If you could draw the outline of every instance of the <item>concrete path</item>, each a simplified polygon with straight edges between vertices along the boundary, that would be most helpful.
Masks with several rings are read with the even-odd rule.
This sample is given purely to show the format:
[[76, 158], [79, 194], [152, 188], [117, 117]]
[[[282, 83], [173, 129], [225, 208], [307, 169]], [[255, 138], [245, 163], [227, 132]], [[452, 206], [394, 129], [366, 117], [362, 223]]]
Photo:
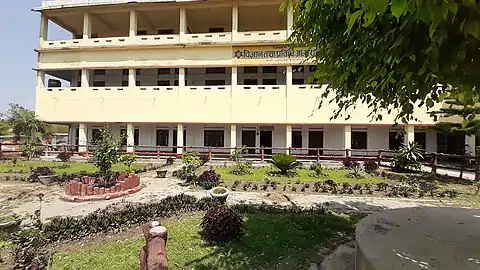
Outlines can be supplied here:
[[[324, 195], [310, 195], [294, 193], [290, 194], [261, 192], [232, 192], [228, 198], [228, 203], [234, 204], [239, 203], [265, 203], [283, 205], [291, 205], [293, 204], [304, 207], [310, 207], [316, 205], [321, 204], [326, 208], [333, 211], [352, 212], [360, 211], [365, 212], [373, 212], [384, 209], [388, 209], [421, 206], [431, 206], [431, 200], [424, 200], [393, 198], [373, 197], [362, 196], [364, 197]], [[55, 216], [74, 216], [85, 215], [98, 209], [117, 202], [139, 202], [144, 203], [162, 199], [168, 196], [177, 195], [183, 193], [195, 196], [198, 198], [209, 196], [208, 191], [195, 191], [188, 187], [184, 187], [180, 185], [181, 181], [171, 176], [171, 172], [179, 168], [179, 166], [169, 168], [169, 174], [167, 178], [161, 179], [155, 178], [156, 172], [154, 171], [140, 174], [142, 183], [144, 187], [140, 192], [124, 197], [110, 200], [87, 202], [81, 202], [75, 203], [63, 201], [56, 197], [45, 200], [42, 205], [42, 219], [45, 220]], [[14, 211], [18, 213], [32, 213], [40, 206], [38, 202], [31, 202], [18, 206]]]

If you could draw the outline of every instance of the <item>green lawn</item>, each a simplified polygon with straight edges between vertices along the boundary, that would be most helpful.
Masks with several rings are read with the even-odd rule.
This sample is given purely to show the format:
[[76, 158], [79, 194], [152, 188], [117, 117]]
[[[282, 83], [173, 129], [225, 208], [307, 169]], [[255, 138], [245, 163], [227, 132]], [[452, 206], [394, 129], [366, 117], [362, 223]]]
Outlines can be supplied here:
[[[96, 167], [92, 163], [72, 162], [66, 162], [38, 161], [18, 161], [15, 166], [11, 161], [6, 161], [4, 162], [0, 162], [0, 172], [16, 171], [29, 172], [33, 168], [44, 166], [53, 168], [57, 174], [65, 173], [73, 173], [81, 171], [94, 172], [98, 171]], [[120, 164], [116, 164], [113, 166], [113, 170], [118, 171], [123, 171], [128, 169], [126, 165]], [[132, 169], [142, 168], [146, 165], [142, 164], [133, 164]]]
[[[350, 234], [354, 232], [354, 225], [358, 219], [347, 217], [307, 215], [288, 215], [254, 214], [245, 216], [245, 235], [237, 242], [218, 247], [206, 245], [198, 234], [201, 215], [196, 213], [194, 216], [180, 220], [174, 220], [166, 222], [169, 238], [167, 246], [169, 270], [181, 269], [238, 270], [267, 268], [276, 270], [281, 263], [289, 269], [305, 269], [309, 266], [307, 259], [312, 259], [321, 248], [338, 239], [341, 234]], [[139, 252], [144, 243], [143, 237], [139, 237], [132, 240], [96, 245], [69, 252], [55, 254], [52, 269], [63, 270], [75, 269], [80, 270], [117, 270], [139, 269]]]
[[[297, 176], [293, 177], [280, 177], [276, 176], [270, 177], [271, 180], [282, 181], [289, 181], [293, 182], [297, 181], [304, 182], [314, 182], [323, 181], [328, 179], [332, 179], [336, 182], [343, 183], [343, 182], [364, 184], [369, 183], [374, 184], [382, 182], [380, 178], [366, 174], [365, 178], [358, 179], [348, 178], [345, 176], [348, 171], [343, 169], [327, 170], [325, 168], [324, 172], [329, 176], [317, 178], [309, 176], [310, 170], [300, 169]], [[216, 168], [215, 171], [220, 174], [223, 181], [228, 182], [237, 180], [256, 181], [264, 181], [266, 176], [269, 171], [275, 170], [268, 168], [260, 168], [252, 169], [253, 174], [247, 175], [235, 175], [230, 173], [231, 168]]]

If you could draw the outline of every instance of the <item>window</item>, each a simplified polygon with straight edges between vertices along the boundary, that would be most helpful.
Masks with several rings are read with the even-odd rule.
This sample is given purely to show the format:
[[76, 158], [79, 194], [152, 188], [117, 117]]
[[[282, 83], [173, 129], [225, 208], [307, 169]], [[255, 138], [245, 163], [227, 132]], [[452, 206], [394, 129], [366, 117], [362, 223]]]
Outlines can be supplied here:
[[156, 145], [159, 146], [168, 146], [169, 142], [169, 130], [157, 130], [156, 133]]
[[94, 70], [94, 75], [97, 76], [102, 75], [106, 75], [106, 70], [102, 69], [98, 70]]
[[263, 85], [276, 85], [277, 83], [276, 79], [263, 79]]
[[136, 69], [135, 72], [137, 76], [141, 75], [141, 69]]
[[244, 73], [258, 73], [258, 67], [244, 67]]
[[222, 27], [212, 27], [214, 28], [209, 28], [209, 33], [215, 33], [224, 32], [224, 28]]
[[277, 67], [275, 66], [264, 66], [263, 69], [263, 73], [277, 73]]
[[258, 82], [257, 79], [244, 79], [244, 83], [242, 84], [247, 85], [257, 85]]
[[126, 80], [122, 81], [122, 86], [128, 86], [128, 81], [124, 81]]
[[292, 80], [292, 84], [295, 85], [303, 85], [304, 83], [304, 79], [302, 78], [296, 78]]
[[137, 30], [137, 35], [147, 35], [147, 30]]
[[127, 75], [128, 77], [129, 73], [129, 69], [123, 69], [122, 73], [124, 74], [122, 75]]
[[96, 87], [105, 87], [105, 81], [94, 81], [93, 86]]
[[309, 68], [309, 72], [315, 72], [316, 70], [316, 66], [314, 65], [310, 65]]
[[225, 80], [205, 80], [205, 85], [208, 86], [224, 85], [225, 85]]
[[168, 80], [161, 80], [157, 81], [157, 86], [170, 86], [170, 81]]
[[[128, 138], [127, 137], [127, 129], [120, 129], [120, 132], [121, 136], [124, 136], [123, 143], [123, 145], [127, 145]], [[139, 145], [139, 129], [134, 129], [134, 145], [137, 146]]]
[[99, 38], [98, 34], [91, 34], [91, 38]]
[[168, 68], [159, 68], [157, 71], [158, 75], [169, 75], [170, 73], [170, 69]]
[[94, 128], [93, 130], [92, 128], [92, 143], [94, 143], [94, 144], [100, 141], [102, 137], [101, 131], [102, 130], [98, 128]]
[[354, 131], [356, 132], [351, 132], [351, 145], [352, 149], [367, 149], [367, 132], [365, 131]]
[[174, 74], [179, 74], [179, 68], [174, 68]]
[[136, 81], [136, 86], [141, 86], [141, 85], [140, 81]]
[[179, 81], [178, 80], [174, 80], [174, 86], [179, 86]]
[[224, 131], [222, 130], [205, 130], [204, 133], [204, 146], [220, 147], [224, 147]]
[[293, 69], [293, 73], [297, 73], [304, 72], [304, 66], [293, 66], [292, 71]]
[[398, 132], [393, 131], [389, 132], [389, 150], [395, 150], [399, 149], [402, 144], [404, 140], [404, 136], [403, 134], [399, 132]]
[[158, 35], [165, 35], [174, 34], [174, 30], [172, 29], [160, 29], [157, 31]]
[[213, 68], [206, 68], [206, 74], [225, 74], [226, 72], [226, 68], [224, 67], [215, 67]]
[[302, 148], [302, 131], [292, 131], [292, 148]]

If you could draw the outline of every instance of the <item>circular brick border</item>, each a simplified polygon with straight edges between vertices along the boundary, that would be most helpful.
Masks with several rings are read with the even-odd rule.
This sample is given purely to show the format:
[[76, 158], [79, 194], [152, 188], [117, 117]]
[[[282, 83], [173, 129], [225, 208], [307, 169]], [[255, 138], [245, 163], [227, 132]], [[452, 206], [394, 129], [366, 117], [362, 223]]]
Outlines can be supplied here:
[[86, 176], [74, 179], [65, 185], [64, 193], [61, 197], [61, 199], [72, 202], [76, 202], [100, 200], [107, 200], [135, 193], [141, 190], [142, 188], [139, 175], [127, 173], [120, 173], [117, 179], [117, 184], [109, 188], [98, 187], [94, 187], [94, 183], [101, 181], [103, 179]]

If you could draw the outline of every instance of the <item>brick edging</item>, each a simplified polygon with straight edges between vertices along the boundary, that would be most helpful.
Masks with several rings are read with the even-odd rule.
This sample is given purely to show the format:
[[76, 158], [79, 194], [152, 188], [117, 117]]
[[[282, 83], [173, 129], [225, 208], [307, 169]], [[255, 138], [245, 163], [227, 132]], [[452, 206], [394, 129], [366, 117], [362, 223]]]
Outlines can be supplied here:
[[80, 202], [91, 201], [108, 200], [120, 197], [131, 194], [133, 194], [141, 190], [143, 188], [141, 185], [134, 188], [123, 191], [112, 193], [105, 194], [101, 195], [83, 196], [71, 196], [64, 194], [63, 194], [59, 197], [63, 200], [71, 202]]

